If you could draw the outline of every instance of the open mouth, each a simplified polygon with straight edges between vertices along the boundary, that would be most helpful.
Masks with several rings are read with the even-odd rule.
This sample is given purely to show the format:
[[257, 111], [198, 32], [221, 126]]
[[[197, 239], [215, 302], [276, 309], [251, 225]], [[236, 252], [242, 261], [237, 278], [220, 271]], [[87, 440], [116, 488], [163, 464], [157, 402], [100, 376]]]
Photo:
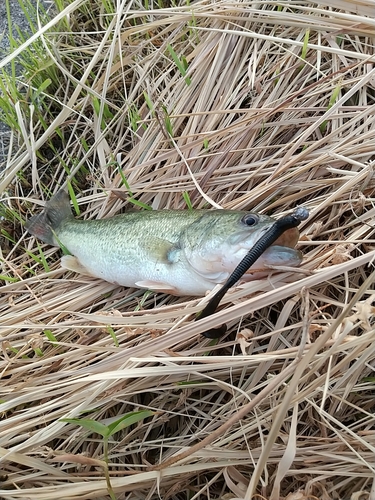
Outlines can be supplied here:
[[299, 233], [300, 235], [298, 228], [292, 228], [285, 231], [271, 246], [275, 245], [289, 248], [293, 249], [296, 245], [298, 243], [299, 237]]
[[299, 266], [302, 261], [303, 256], [301, 252], [295, 249], [295, 247], [299, 239], [299, 232], [298, 228], [292, 228], [285, 231], [273, 244], [269, 246], [245, 274], [251, 274], [256, 270], [266, 268], [269, 266], [286, 266], [294, 267]]

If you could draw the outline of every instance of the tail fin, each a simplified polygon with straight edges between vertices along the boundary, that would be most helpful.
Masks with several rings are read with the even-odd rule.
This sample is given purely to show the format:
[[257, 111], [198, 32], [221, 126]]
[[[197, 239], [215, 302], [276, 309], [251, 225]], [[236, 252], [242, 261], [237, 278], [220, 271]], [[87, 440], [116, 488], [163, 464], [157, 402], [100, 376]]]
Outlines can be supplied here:
[[62, 189], [47, 202], [43, 211], [39, 214], [32, 217], [27, 221], [25, 226], [28, 232], [40, 239], [44, 242], [54, 246], [59, 246], [55, 237], [54, 234], [63, 221], [73, 217], [70, 207], [70, 202], [68, 193]]

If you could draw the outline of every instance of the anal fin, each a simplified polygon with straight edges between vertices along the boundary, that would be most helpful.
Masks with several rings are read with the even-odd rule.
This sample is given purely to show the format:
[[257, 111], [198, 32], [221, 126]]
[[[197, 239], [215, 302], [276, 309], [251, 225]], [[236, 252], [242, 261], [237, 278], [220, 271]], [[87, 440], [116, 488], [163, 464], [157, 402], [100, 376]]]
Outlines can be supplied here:
[[63, 268], [77, 273], [82, 274], [89, 276], [93, 276], [87, 268], [81, 264], [75, 256], [69, 255], [64, 255], [61, 259], [61, 267], [64, 267]]
[[168, 293], [173, 295], [178, 294], [178, 290], [174, 287], [166, 283], [158, 281], [150, 280], [143, 280], [135, 283], [136, 287], [149, 289], [153, 291], [158, 292]]

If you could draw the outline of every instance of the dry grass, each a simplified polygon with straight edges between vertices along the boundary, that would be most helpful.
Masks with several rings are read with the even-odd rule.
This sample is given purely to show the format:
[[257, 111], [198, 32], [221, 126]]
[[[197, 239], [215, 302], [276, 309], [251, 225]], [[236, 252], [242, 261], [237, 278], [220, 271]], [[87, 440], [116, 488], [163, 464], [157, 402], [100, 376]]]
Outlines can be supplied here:
[[[154, 415], [111, 436], [109, 443], [109, 479], [117, 499], [247, 499], [374, 499], [375, 408], [374, 289], [375, 224], [374, 172], [375, 116], [374, 0], [331, 0], [312, 2], [199, 1], [170, 6], [150, 2], [148, 10], [137, 1], [118, 3], [117, 15], [111, 15], [112, 0], [74, 1], [52, 20], [47, 30], [41, 24], [33, 39], [44, 59], [19, 82], [20, 95], [8, 97], [14, 109], [13, 148], [0, 181], [1, 196], [6, 211], [3, 226], [0, 312], [2, 396], [0, 431], [0, 452], [4, 475], [0, 497], [6, 500], [108, 499], [102, 437], [62, 418], [90, 418], [106, 425], [134, 410], [154, 410]], [[188, 300], [127, 289], [60, 269], [60, 250], [39, 244], [19, 223], [40, 209], [42, 202], [68, 182], [76, 195], [82, 218], [108, 217], [139, 202], [158, 208], [187, 208], [182, 193], [187, 191], [195, 209], [210, 204], [233, 209], [249, 209], [281, 215], [300, 204], [309, 208], [312, 216], [303, 225], [300, 247], [306, 256], [301, 272], [276, 272], [267, 279], [240, 286], [227, 295], [224, 308], [213, 317], [194, 323], [192, 314], [201, 309], [203, 299]], [[216, 345], [199, 335], [206, 327], [229, 323], [229, 333]], [[28, 41], [0, 66], [29, 52]], [[171, 54], [177, 54], [182, 72]]]

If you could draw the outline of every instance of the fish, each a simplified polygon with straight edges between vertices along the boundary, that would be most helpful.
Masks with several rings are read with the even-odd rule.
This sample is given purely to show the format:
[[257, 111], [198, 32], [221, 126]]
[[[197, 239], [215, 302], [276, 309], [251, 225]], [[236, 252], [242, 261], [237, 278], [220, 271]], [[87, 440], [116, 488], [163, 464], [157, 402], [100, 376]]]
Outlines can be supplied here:
[[[217, 285], [224, 283], [252, 246], [276, 222], [272, 217], [254, 212], [221, 209], [173, 210], [148, 210], [132, 211], [105, 219], [85, 220], [75, 218], [71, 212], [69, 194], [64, 190], [60, 190], [46, 203], [43, 211], [29, 219], [25, 226], [28, 232], [45, 243], [62, 248], [65, 254], [61, 260], [62, 267], [85, 275], [96, 277], [121, 286], [133, 287], [182, 296], [203, 296]], [[254, 278], [253, 269], [265, 271], [268, 266], [299, 266], [302, 260], [302, 253], [295, 248], [299, 238], [299, 232], [296, 227], [288, 230], [265, 251], [242, 279], [247, 280]]]

